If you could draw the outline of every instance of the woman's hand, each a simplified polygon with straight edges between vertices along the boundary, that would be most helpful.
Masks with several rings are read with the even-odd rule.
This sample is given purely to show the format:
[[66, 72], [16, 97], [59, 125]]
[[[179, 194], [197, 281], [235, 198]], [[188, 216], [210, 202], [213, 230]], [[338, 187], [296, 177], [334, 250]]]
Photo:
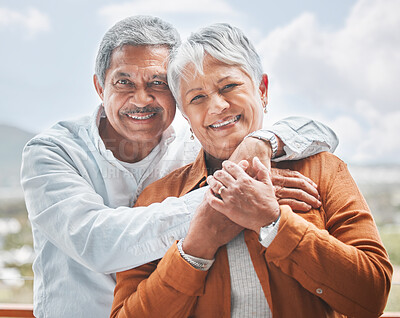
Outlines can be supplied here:
[[[213, 259], [215, 254], [220, 247], [228, 243], [242, 231], [244, 228], [233, 222], [227, 217], [210, 207], [206, 198], [197, 209], [195, 214], [190, 224], [187, 236], [184, 239], [182, 248], [186, 254], [205, 259]], [[206, 196], [211, 195], [209, 192]]]
[[[229, 161], [223, 162], [223, 169], [206, 178], [212, 192], [207, 194], [205, 198], [210, 206], [227, 217], [235, 223], [259, 233], [260, 228], [265, 226], [276, 220], [280, 214], [279, 206], [272, 183], [269, 171], [256, 156], [252, 161], [255, 174], [255, 178], [250, 177], [244, 170], [249, 165], [247, 161], [241, 161], [238, 165]], [[216, 197], [215, 194], [219, 194], [220, 198]]]

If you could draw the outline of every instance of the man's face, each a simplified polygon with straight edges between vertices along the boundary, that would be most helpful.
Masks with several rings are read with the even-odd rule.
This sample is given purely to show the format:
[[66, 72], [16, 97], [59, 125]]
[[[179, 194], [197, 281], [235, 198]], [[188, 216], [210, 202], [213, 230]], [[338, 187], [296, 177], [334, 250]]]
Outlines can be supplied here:
[[95, 83], [96, 89], [103, 102], [108, 122], [102, 135], [106, 138], [113, 138], [116, 145], [123, 146], [120, 142], [131, 142], [141, 144], [158, 142], [162, 134], [172, 122], [176, 111], [175, 101], [169, 89], [166, 76], [167, 60], [169, 53], [168, 47], [162, 46], [134, 46], [126, 45], [121, 48], [115, 49], [112, 54], [110, 66], [106, 72], [104, 89], [99, 84], [95, 76]]

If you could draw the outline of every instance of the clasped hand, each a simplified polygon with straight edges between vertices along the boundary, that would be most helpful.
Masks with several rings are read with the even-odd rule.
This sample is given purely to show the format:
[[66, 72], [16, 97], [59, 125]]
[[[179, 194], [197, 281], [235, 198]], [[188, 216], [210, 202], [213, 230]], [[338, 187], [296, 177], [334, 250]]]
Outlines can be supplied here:
[[319, 208], [321, 204], [316, 184], [310, 179], [295, 171], [272, 168], [271, 172], [255, 157], [252, 163], [254, 178], [252, 178], [245, 172], [249, 164], [247, 161], [241, 161], [237, 166], [234, 162], [226, 161], [223, 164], [223, 169], [215, 172], [213, 176], [209, 176], [207, 180], [211, 190], [206, 197], [211, 207], [228, 217], [234, 222], [244, 227], [258, 232], [260, 228], [269, 224], [275, 220], [280, 213], [276, 213], [277, 205], [289, 205], [294, 211], [301, 212], [306, 212], [313, 208]]
[[278, 201], [275, 195], [275, 190], [271, 180], [270, 172], [260, 161], [256, 156], [252, 163], [254, 174], [253, 178], [248, 175], [245, 170], [249, 167], [248, 161], [244, 160], [236, 164], [230, 161], [223, 162], [223, 168], [207, 178], [207, 181], [210, 186], [210, 190], [206, 195], [205, 199], [212, 208], [226, 216], [235, 223], [240, 225], [245, 228], [250, 229], [258, 233], [261, 227], [268, 225], [277, 219], [280, 215], [280, 211]]
[[245, 228], [250, 229], [258, 233], [260, 229], [276, 220], [280, 214], [279, 205], [288, 204], [294, 211], [305, 212], [312, 208], [319, 208], [321, 204], [316, 184], [310, 179], [295, 171], [277, 169], [273, 168], [269, 171], [256, 156], [252, 161], [252, 178], [246, 172], [250, 162], [243, 160], [236, 164], [230, 161], [224, 161], [222, 169], [207, 178], [210, 189], [206, 194], [204, 202], [199, 206], [193, 219], [184, 242], [183, 248], [186, 253], [195, 256], [208, 259], [212, 259], [219, 247], [228, 243]]

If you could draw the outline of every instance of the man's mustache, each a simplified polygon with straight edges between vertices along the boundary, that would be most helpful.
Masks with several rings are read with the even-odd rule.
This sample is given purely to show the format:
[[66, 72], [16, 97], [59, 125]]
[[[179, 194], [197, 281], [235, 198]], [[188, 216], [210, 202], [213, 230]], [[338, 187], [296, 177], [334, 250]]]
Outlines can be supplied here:
[[159, 113], [163, 112], [163, 108], [161, 107], [157, 107], [148, 106], [144, 107], [137, 107], [132, 109], [126, 110], [121, 110], [120, 113], [122, 115], [132, 114], [145, 113]]

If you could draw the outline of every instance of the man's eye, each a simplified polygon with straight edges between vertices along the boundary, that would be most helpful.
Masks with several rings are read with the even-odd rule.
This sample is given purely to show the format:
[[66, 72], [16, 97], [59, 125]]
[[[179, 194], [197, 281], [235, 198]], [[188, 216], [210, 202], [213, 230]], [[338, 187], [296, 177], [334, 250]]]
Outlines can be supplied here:
[[167, 84], [161, 81], [153, 81], [152, 84], [155, 85], [165, 85]]
[[197, 95], [191, 99], [190, 102], [191, 103], [198, 101], [206, 96], [204, 95]]
[[153, 81], [149, 83], [149, 87], [152, 87], [153, 89], [160, 90], [164, 90], [169, 89], [169, 87], [167, 83], [163, 81], [158, 80], [154, 80], [156, 81]]
[[131, 82], [129, 80], [125, 79], [119, 79], [121, 80], [117, 80], [116, 83], [116, 84], [127, 85], [131, 84]]

